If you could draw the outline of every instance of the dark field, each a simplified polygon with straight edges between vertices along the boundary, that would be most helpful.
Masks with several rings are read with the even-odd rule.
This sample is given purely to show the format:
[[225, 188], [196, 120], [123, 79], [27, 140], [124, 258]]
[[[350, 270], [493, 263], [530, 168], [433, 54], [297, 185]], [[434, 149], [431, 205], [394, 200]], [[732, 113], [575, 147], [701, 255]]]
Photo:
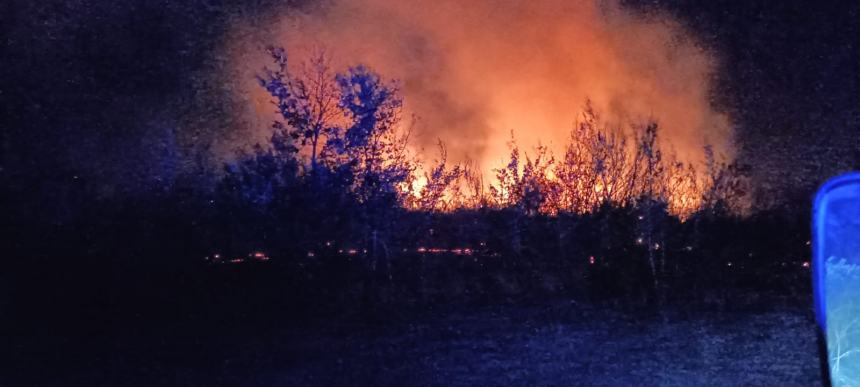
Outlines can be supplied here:
[[384, 333], [371, 330], [359, 335], [339, 338], [337, 332], [296, 341], [302, 344], [290, 352], [297, 352], [297, 362], [282, 371], [268, 370], [257, 379], [260, 385], [516, 385], [669, 386], [805, 386], [818, 384], [818, 366], [813, 322], [806, 311], [785, 309], [762, 312], [709, 313], [692, 316], [654, 317], [632, 320], [631, 316], [603, 310], [583, 310], [573, 305], [556, 304], [542, 307], [506, 307], [436, 316], [410, 323], [399, 323]]
[[[513, 305], [424, 311], [408, 315], [380, 312], [373, 321], [346, 318], [305, 327], [287, 326], [271, 321], [219, 322], [194, 330], [187, 326], [158, 327], [159, 335], [144, 331], [76, 339], [38, 342], [19, 337], [13, 351], [17, 367], [8, 374], [3, 385], [156, 386], [269, 386], [336, 385], [344, 386], [461, 385], [720, 386], [811, 386], [820, 383], [813, 319], [806, 300], [780, 298], [738, 306], [726, 305], [722, 310], [652, 313], [614, 311], [610, 306], [597, 308], [559, 301], [538, 305]], [[47, 372], [41, 369], [45, 359], [65, 365]]]

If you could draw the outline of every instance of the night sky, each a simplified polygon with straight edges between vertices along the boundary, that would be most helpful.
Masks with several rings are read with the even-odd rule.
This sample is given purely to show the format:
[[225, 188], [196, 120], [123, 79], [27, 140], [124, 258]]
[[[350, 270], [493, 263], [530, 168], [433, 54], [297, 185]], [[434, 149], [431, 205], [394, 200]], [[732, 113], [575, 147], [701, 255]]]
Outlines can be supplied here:
[[860, 53], [857, 18], [860, 8], [856, 2], [838, 1], [809, 2], [801, 1], [766, 2], [762, 1], [666, 1], [666, 6], [685, 19], [689, 27], [697, 31], [700, 39], [712, 45], [722, 56], [723, 68], [717, 83], [721, 89], [716, 99], [729, 108], [738, 125], [737, 132], [742, 150], [742, 159], [753, 166], [761, 190], [774, 189], [783, 200], [807, 200], [813, 189], [831, 175], [860, 166], [860, 100]]
[[[62, 182], [76, 175], [100, 187], [105, 194], [138, 191], [183, 181], [182, 171], [200, 171], [194, 166], [205, 164], [207, 144], [214, 138], [230, 135], [219, 131], [230, 125], [192, 126], [188, 121], [222, 122], [230, 119], [217, 84], [209, 75], [222, 64], [218, 51], [226, 30], [236, 15], [263, 20], [275, 10], [298, 2], [258, 1], [230, 2], [212, 0], [123, 2], [84, 0], [34, 2], [13, 0], [0, 8], [1, 48], [0, 97], [4, 111], [2, 149], [3, 173], [14, 181]], [[713, 98], [715, 105], [731, 114], [740, 150], [739, 160], [752, 166], [758, 193], [764, 198], [777, 196], [779, 202], [807, 200], [814, 187], [831, 175], [860, 165], [860, 53], [857, 22], [860, 6], [857, 2], [759, 1], [682, 1], [624, 2], [645, 12], [656, 8], [674, 14], [720, 61]]]

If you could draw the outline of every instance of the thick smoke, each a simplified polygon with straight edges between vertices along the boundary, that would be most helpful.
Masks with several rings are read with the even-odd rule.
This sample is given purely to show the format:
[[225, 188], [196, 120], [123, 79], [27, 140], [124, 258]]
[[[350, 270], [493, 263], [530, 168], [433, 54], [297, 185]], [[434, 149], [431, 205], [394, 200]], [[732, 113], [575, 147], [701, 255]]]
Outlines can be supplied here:
[[426, 160], [434, 157], [436, 139], [444, 140], [453, 161], [476, 160], [485, 174], [502, 163], [512, 129], [521, 147], [527, 150], [539, 143], [550, 146], [558, 156], [587, 99], [606, 120], [625, 127], [654, 118], [661, 124], [663, 144], [671, 146], [684, 160], [700, 162], [704, 144], [712, 144], [719, 154], [732, 157], [730, 123], [728, 117], [711, 106], [709, 93], [716, 60], [690, 37], [679, 24], [666, 15], [634, 13], [613, 2], [552, 0], [532, 1], [479, 1], [339, 0], [298, 11], [292, 8], [265, 20], [244, 20], [237, 22], [229, 45], [234, 73], [230, 76], [231, 86], [245, 103], [245, 116], [263, 129], [270, 113], [269, 99], [252, 78], [268, 62], [261, 47], [270, 44], [286, 46], [295, 61], [323, 47], [339, 69], [362, 62], [388, 78], [400, 81], [407, 111], [419, 117], [413, 141]]

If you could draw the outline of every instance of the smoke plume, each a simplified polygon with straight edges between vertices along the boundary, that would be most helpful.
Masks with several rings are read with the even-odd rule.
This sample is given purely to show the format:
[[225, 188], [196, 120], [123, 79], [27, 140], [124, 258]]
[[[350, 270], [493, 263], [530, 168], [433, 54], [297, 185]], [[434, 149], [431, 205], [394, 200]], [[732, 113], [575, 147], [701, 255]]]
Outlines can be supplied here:
[[710, 101], [710, 83], [717, 61], [669, 16], [658, 12], [637, 13], [614, 2], [551, 0], [532, 1], [392, 0], [337, 0], [302, 9], [285, 9], [267, 18], [238, 20], [228, 43], [232, 70], [229, 87], [246, 102], [243, 114], [262, 130], [271, 115], [270, 99], [253, 78], [269, 62], [262, 48], [269, 44], [285, 46], [295, 62], [323, 47], [339, 71], [353, 64], [366, 64], [385, 78], [398, 80], [405, 100], [405, 110], [420, 118], [412, 142], [425, 159], [433, 159], [437, 138], [445, 142], [452, 161], [476, 160], [485, 175], [503, 162], [512, 129], [523, 150], [539, 144], [548, 145], [558, 156], [587, 99], [606, 121], [625, 127], [652, 119], [659, 121], [663, 146], [671, 146], [683, 161], [702, 162], [702, 146], [712, 144], [717, 153], [732, 157], [730, 122], [728, 116], [714, 108]]

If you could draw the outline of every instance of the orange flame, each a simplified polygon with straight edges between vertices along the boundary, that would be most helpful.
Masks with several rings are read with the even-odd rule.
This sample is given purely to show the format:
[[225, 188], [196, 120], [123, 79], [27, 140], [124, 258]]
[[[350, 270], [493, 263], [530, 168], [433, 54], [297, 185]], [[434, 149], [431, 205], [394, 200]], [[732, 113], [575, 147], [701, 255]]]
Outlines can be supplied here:
[[[237, 20], [225, 46], [231, 59], [224, 80], [243, 103], [239, 116], [261, 129], [250, 142], [264, 140], [271, 113], [270, 98], [256, 83], [253, 77], [270, 62], [260, 47], [272, 44], [285, 46], [297, 63], [321, 47], [327, 50], [337, 71], [362, 62], [386, 77], [400, 80], [406, 111], [421, 118], [414, 134], [414, 152], [426, 159], [432, 159], [432, 144], [439, 138], [448, 146], [452, 163], [474, 162], [472, 173], [482, 180], [480, 190], [487, 187], [510, 153], [507, 145], [512, 129], [526, 151], [542, 144], [560, 158], [583, 103], [589, 99], [605, 121], [620, 127], [653, 119], [660, 120], [662, 148], [676, 152], [678, 161], [700, 165], [704, 160], [702, 146], [712, 143], [718, 154], [732, 158], [730, 119], [710, 104], [711, 80], [717, 62], [672, 18], [663, 13], [637, 14], [614, 2], [547, 0], [538, 2], [441, 0], [430, 3], [414, 0], [336, 0], [330, 4], [303, 10], [285, 8], [261, 25], [259, 20]], [[668, 199], [672, 212], [682, 213], [696, 207], [701, 200], [703, 175], [692, 178], [674, 177]], [[594, 181], [576, 188], [579, 195], [614, 196], [616, 187]], [[441, 210], [477, 204], [447, 191], [444, 200], [461, 202]], [[420, 192], [427, 183], [420, 174], [405, 191]], [[558, 181], [551, 167], [545, 179], [549, 182]], [[541, 211], [553, 213], [552, 205]]]

